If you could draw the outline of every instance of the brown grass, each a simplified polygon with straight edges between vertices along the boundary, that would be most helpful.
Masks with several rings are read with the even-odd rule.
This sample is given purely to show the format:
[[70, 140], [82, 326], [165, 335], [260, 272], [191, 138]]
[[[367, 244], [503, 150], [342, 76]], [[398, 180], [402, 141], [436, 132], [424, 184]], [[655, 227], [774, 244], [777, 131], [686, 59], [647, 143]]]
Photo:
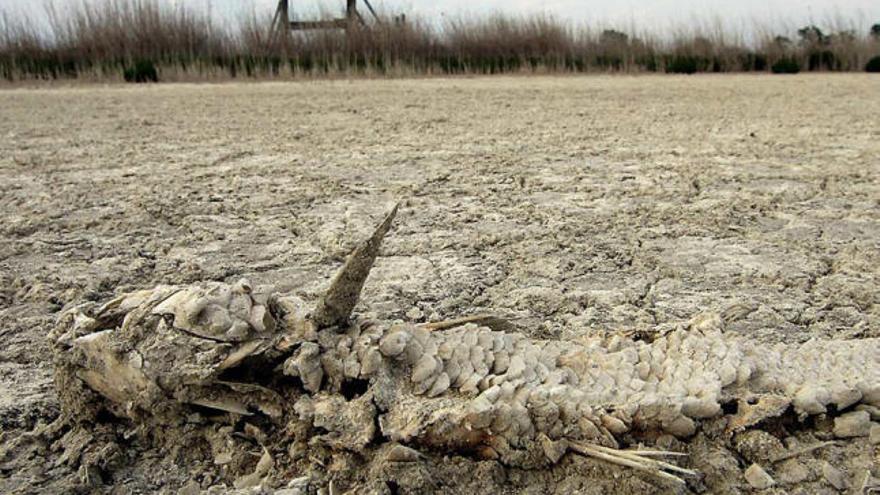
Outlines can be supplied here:
[[703, 25], [686, 25], [669, 33], [649, 34], [606, 28], [576, 27], [550, 16], [517, 17], [498, 14], [482, 18], [453, 19], [436, 26], [419, 19], [410, 19], [402, 26], [389, 21], [347, 33], [340, 31], [292, 33], [273, 39], [267, 34], [271, 16], [254, 14], [235, 27], [216, 25], [208, 14], [185, 8], [172, 8], [155, 0], [89, 0], [63, 12], [48, 7], [42, 20], [0, 13], [0, 78], [11, 80], [72, 78], [115, 79], [144, 67], [154, 67], [162, 80], [262, 77], [358, 75], [480, 74], [523, 72], [599, 72], [616, 71], [701, 72], [772, 71], [781, 60], [800, 70], [862, 71], [869, 59], [880, 54], [880, 40], [841, 17], [833, 18], [817, 31], [787, 28], [783, 33], [762, 27], [745, 34], [716, 19]]

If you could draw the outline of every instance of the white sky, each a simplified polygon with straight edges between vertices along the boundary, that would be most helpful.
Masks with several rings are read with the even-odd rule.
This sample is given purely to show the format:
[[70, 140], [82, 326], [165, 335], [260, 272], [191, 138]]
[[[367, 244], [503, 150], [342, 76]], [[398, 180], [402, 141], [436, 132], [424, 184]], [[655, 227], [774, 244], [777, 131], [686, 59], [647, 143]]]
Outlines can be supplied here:
[[[443, 0], [429, 1], [407, 0], [372, 0], [372, 4], [386, 12], [437, 18], [443, 15], [456, 17], [502, 12], [515, 15], [522, 14], [548, 13], [560, 19], [604, 27], [615, 27], [628, 31], [633, 25], [640, 30], [668, 33], [671, 26], [682, 27], [708, 26], [719, 17], [729, 29], [748, 32], [755, 24], [781, 31], [790, 31], [811, 22], [828, 30], [838, 27], [852, 27], [862, 31], [872, 24], [880, 21], [880, 0], [585, 0]], [[254, 10], [271, 15], [278, 0], [160, 0], [175, 4], [181, 4], [200, 10], [209, 6], [215, 18], [229, 20]], [[42, 13], [44, 1], [50, 1], [59, 6], [78, 4], [84, 0], [0, 0], [0, 11], [28, 11], [37, 17]], [[320, 8], [330, 11], [342, 11], [345, 0], [289, 0], [294, 13], [314, 12]]]

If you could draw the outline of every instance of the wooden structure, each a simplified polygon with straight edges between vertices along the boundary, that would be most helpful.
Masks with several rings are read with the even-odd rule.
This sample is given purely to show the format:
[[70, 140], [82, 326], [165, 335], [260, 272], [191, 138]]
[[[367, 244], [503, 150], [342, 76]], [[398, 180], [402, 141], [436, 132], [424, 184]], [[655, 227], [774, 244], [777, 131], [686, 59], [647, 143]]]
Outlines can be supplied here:
[[[353, 28], [365, 26], [366, 21], [357, 8], [357, 0], [346, 0], [345, 17], [323, 20], [290, 20], [290, 13], [289, 0], [279, 0], [271, 27], [271, 38], [273, 39], [280, 33], [290, 31], [297, 31], [331, 29], [340, 29], [348, 31]], [[377, 23], [381, 23], [380, 18], [368, 0], [362, 0]]]

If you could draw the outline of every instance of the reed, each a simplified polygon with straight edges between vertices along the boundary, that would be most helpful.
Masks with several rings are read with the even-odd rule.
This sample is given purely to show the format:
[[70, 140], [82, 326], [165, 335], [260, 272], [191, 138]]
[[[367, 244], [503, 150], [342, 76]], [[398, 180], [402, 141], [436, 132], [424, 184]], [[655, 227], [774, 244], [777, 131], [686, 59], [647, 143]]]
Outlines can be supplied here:
[[480, 18], [450, 18], [437, 25], [412, 17], [402, 26], [390, 21], [350, 31], [320, 31], [269, 36], [270, 15], [252, 14], [236, 25], [219, 25], [208, 13], [181, 6], [175, 8], [158, 0], [87, 0], [63, 11], [48, 6], [42, 19], [0, 12], [0, 77], [8, 81], [68, 79], [107, 80], [203, 80], [233, 78], [327, 77], [572, 72], [732, 72], [861, 71], [880, 51], [880, 26], [859, 30], [857, 23], [838, 15], [824, 21], [822, 25], [776, 30], [760, 25], [747, 31], [716, 18], [706, 22], [696, 21], [660, 32], [639, 31], [635, 25], [625, 30], [610, 26], [576, 26], [549, 15], [519, 16], [496, 14]]

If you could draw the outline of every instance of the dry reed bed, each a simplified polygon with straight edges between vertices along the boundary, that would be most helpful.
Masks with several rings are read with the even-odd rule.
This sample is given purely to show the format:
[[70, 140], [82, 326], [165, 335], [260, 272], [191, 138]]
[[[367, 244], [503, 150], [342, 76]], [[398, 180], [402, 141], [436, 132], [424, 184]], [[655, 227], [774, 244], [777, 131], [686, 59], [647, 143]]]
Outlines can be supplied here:
[[457, 74], [636, 71], [687, 73], [753, 71], [794, 72], [805, 70], [861, 71], [880, 62], [880, 23], [867, 30], [840, 19], [829, 22], [830, 28], [807, 26], [784, 36], [764, 26], [747, 33], [735, 31], [721, 21], [702, 27], [683, 28], [663, 35], [574, 26], [549, 16], [516, 17], [499, 14], [484, 18], [447, 20], [438, 25], [412, 18], [404, 26], [389, 22], [353, 32], [327, 31], [270, 38], [268, 31], [269, 18], [254, 14], [234, 27], [217, 25], [208, 13], [181, 7], [173, 8], [154, 0], [90, 0], [62, 12], [47, 6], [43, 20], [5, 14], [0, 17], [0, 78], [8, 80], [75, 78], [97, 79], [172, 80], [254, 77]]

